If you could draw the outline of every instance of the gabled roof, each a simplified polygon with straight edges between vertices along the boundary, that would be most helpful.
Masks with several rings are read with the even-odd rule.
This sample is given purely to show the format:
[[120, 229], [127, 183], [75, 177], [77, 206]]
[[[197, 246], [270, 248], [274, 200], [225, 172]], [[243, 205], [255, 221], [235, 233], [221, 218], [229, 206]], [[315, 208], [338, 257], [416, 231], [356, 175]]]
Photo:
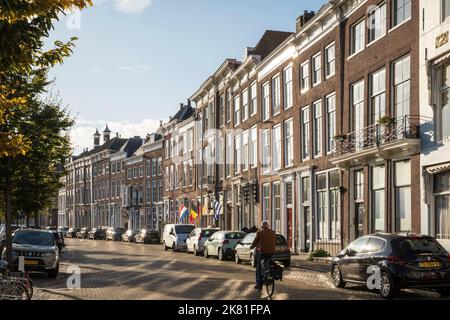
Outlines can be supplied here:
[[262, 37], [261, 37], [254, 50], [251, 54], [260, 55], [262, 60], [265, 58], [273, 51], [290, 36], [293, 35], [293, 32], [276, 31], [272, 30], [266, 30]]
[[129, 157], [135, 153], [142, 145], [143, 144], [143, 140], [140, 138], [134, 137], [136, 138], [132, 138], [128, 139], [127, 143], [121, 148], [121, 151], [125, 152], [127, 157]]
[[120, 138], [114, 137], [98, 147], [84, 152], [74, 158], [78, 159], [84, 157], [93, 155], [105, 150], [107, 150], [118, 151], [127, 141], [127, 139]]
[[174, 115], [169, 123], [174, 121], [181, 122], [187, 119], [191, 116], [192, 116], [195, 110], [194, 108], [188, 105], [183, 105], [175, 115]]

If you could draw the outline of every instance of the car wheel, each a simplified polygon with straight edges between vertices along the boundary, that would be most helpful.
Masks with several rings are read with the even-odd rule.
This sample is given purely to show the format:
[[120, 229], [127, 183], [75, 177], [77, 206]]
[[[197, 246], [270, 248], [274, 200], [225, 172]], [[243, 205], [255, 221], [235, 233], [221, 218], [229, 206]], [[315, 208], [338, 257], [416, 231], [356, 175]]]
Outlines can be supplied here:
[[204, 247], [203, 253], [205, 258], [209, 258], [208, 250], [207, 247]]
[[285, 260], [284, 259], [283, 264], [285, 268], [289, 268], [291, 264], [291, 260]]
[[442, 288], [439, 288], [436, 290], [439, 294], [441, 297], [446, 297], [450, 296], [450, 287], [446, 287]]
[[332, 268], [331, 274], [334, 285], [338, 288], [344, 288], [346, 284], [347, 283], [343, 280], [342, 275], [340, 269], [338, 265], [334, 265]]
[[224, 253], [222, 248], [219, 248], [218, 253], [218, 259], [219, 261], [223, 261], [224, 259]]
[[254, 257], [254, 256], [252, 253], [250, 256], [250, 265], [255, 268], [256, 268], [256, 263]]
[[167, 251], [167, 248], [165, 243], [164, 240], [162, 244], [163, 246], [163, 250], [166, 251]]
[[59, 262], [56, 267], [57, 268], [52, 269], [48, 271], [48, 277], [54, 279], [58, 276], [59, 270]]
[[241, 264], [241, 260], [236, 250], [235, 255], [235, 260], [236, 264]]
[[392, 278], [387, 272], [382, 272], [381, 276], [380, 287], [380, 295], [385, 299], [393, 299], [396, 295], [398, 291]]
[[172, 246], [172, 250], [173, 252], [177, 252], [177, 250], [175, 248], [175, 243], [173, 243]]

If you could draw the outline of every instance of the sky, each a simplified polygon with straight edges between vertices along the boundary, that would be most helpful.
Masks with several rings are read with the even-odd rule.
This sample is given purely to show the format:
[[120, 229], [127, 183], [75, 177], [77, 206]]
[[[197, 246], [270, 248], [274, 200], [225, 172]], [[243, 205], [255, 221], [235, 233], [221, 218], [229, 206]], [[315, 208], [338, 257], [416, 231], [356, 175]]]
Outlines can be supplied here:
[[57, 22], [46, 43], [48, 48], [56, 40], [66, 41], [73, 36], [78, 37], [73, 55], [66, 59], [63, 65], [55, 67], [49, 75], [55, 78], [54, 88], [77, 121], [71, 133], [72, 142], [75, 154], [93, 146], [93, 134], [96, 128], [103, 132], [106, 122], [114, 135], [118, 132], [123, 138], [139, 135], [143, 137], [157, 128], [160, 120], [166, 120], [177, 111], [180, 103], [185, 102], [222, 63], [227, 58], [241, 59], [244, 48], [255, 46], [265, 30], [295, 31], [296, 18], [305, 10], [317, 10], [325, 2], [314, 0], [95, 0], [94, 6], [80, 12], [68, 13]]

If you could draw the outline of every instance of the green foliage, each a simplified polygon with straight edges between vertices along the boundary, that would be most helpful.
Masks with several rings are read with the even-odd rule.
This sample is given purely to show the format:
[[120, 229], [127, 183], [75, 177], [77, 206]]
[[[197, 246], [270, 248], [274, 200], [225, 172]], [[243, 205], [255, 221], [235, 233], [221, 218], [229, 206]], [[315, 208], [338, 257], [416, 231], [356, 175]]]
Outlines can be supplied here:
[[326, 250], [320, 249], [312, 252], [311, 252], [308, 258], [309, 262], [310, 261], [314, 260], [314, 258], [319, 258], [330, 257], [330, 255]]

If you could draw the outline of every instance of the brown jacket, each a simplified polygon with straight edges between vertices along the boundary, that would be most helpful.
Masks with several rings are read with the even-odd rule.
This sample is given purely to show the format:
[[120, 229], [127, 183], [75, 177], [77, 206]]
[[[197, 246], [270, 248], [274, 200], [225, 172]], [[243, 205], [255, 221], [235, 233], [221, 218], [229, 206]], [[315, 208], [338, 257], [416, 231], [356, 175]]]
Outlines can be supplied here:
[[273, 230], [269, 229], [264, 229], [262, 230], [257, 232], [256, 236], [251, 246], [251, 249], [256, 247], [257, 252], [261, 253], [262, 254], [275, 254], [276, 234]]

